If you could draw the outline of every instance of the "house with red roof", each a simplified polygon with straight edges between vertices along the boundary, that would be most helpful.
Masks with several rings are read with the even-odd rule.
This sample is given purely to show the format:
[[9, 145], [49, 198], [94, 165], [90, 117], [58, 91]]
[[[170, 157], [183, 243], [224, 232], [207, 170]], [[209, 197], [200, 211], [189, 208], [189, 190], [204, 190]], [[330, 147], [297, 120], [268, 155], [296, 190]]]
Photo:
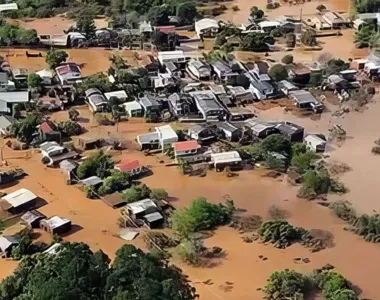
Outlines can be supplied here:
[[185, 141], [177, 142], [173, 143], [173, 147], [176, 161], [177, 163], [180, 159], [190, 163], [192, 162], [196, 162], [204, 160], [203, 152], [201, 151], [201, 147], [196, 140], [188, 140], [190, 141]]
[[145, 169], [140, 163], [138, 160], [124, 160], [119, 164], [115, 165], [114, 169], [119, 170], [119, 171], [128, 173], [132, 176], [136, 176], [142, 174], [145, 170]]
[[39, 125], [39, 138], [41, 142], [46, 141], [55, 141], [60, 144], [61, 142], [61, 132], [56, 130], [55, 131], [54, 124], [49, 121], [45, 121]]

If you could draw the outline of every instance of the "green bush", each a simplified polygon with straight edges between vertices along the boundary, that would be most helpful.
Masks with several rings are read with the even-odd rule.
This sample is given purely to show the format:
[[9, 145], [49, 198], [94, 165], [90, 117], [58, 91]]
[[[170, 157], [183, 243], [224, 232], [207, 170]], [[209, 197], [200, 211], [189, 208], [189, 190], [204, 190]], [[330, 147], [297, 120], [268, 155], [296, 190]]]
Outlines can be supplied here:
[[263, 223], [259, 228], [258, 233], [260, 237], [263, 242], [268, 242], [274, 244], [278, 248], [285, 248], [289, 246], [293, 243], [301, 240], [303, 234], [305, 233], [303, 229], [294, 227], [289, 223], [285, 220], [271, 220]]
[[97, 189], [93, 186], [92, 186], [89, 185], [84, 187], [84, 191], [86, 195], [86, 197], [90, 199], [94, 199], [98, 198], [98, 193]]
[[98, 151], [92, 155], [79, 165], [77, 169], [76, 174], [80, 179], [84, 179], [93, 176], [97, 176], [101, 178], [105, 178], [111, 174], [111, 170], [114, 166], [114, 162], [112, 160], [111, 156], [103, 153], [102, 151]]
[[277, 271], [271, 274], [264, 289], [264, 291], [268, 299], [289, 299], [300, 300], [304, 299], [307, 293], [311, 290], [311, 286], [307, 277], [304, 275], [293, 270], [286, 270], [284, 271]]
[[288, 72], [285, 66], [284, 66], [280, 64], [276, 64], [272, 66], [269, 71], [268, 74], [273, 80], [278, 81], [284, 80], [288, 78]]
[[112, 194], [112, 193], [126, 189], [130, 184], [131, 182], [131, 178], [129, 174], [125, 172], [122, 172], [118, 170], [112, 170], [111, 172], [111, 176], [108, 177], [104, 179], [103, 185], [99, 188], [99, 194], [102, 195]]
[[356, 217], [356, 213], [352, 206], [349, 202], [340, 200], [340, 201], [333, 202], [329, 204], [329, 207], [335, 215], [341, 219], [346, 220], [344, 221], [349, 221]]
[[149, 187], [148, 187], [144, 184], [140, 184], [138, 185], [134, 185], [130, 188], [127, 189], [123, 191], [122, 195], [125, 200], [129, 203], [134, 202], [148, 198], [149, 198], [151, 191]]
[[275, 153], [279, 153], [288, 157], [290, 157], [291, 153], [292, 146], [290, 141], [284, 136], [280, 134], [274, 134], [267, 137], [263, 140], [261, 144], [261, 148], [264, 152], [269, 153], [273, 152]]
[[282, 58], [281, 62], [282, 60], [282, 63], [287, 64], [292, 64], [294, 60], [293, 56], [291, 55], [286, 55]]
[[297, 172], [301, 174], [305, 173], [312, 168], [312, 164], [318, 157], [315, 153], [311, 151], [307, 151], [307, 152], [294, 155], [293, 156], [291, 161], [291, 165], [296, 168]]
[[67, 60], [68, 56], [68, 55], [65, 51], [61, 50], [56, 50], [58, 49], [51, 48], [47, 53], [45, 60], [49, 67], [49, 68], [54, 70], [56, 68]]
[[[312, 276], [313, 280], [316, 285], [323, 293], [323, 294], [327, 300], [333, 300], [337, 299], [339, 300], [354, 299], [358, 299], [356, 295], [353, 292], [350, 287], [347, 280], [340, 274], [334, 271], [330, 270], [329, 271], [323, 270], [315, 270]], [[346, 295], [350, 298], [342, 297]], [[352, 298], [353, 294], [356, 298]], [[351, 290], [351, 292], [346, 291]]]
[[179, 245], [175, 249], [178, 256], [185, 262], [192, 265], [197, 265], [200, 263], [202, 255], [204, 248], [203, 241], [200, 239], [190, 238], [188, 239], [183, 239]]
[[232, 201], [227, 201], [226, 204], [213, 204], [208, 202], [206, 198], [200, 197], [192, 201], [190, 207], [176, 210], [171, 217], [171, 225], [173, 230], [181, 237], [188, 238], [192, 233], [203, 230], [209, 230], [221, 225], [228, 223], [231, 219], [235, 208]]
[[331, 185], [331, 180], [330, 176], [326, 170], [319, 171], [309, 170], [304, 174], [303, 178], [303, 182], [301, 187], [297, 195], [302, 198], [312, 199], [319, 195], [326, 194], [329, 192]]

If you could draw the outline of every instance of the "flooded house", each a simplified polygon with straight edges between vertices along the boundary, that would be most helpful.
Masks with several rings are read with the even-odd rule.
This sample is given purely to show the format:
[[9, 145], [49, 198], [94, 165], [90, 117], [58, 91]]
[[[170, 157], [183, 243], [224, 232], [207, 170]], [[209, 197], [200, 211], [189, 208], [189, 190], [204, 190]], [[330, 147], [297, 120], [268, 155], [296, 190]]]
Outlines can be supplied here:
[[213, 153], [211, 155], [211, 162], [215, 168], [217, 172], [223, 171], [222, 170], [226, 167], [230, 167], [231, 169], [240, 168], [241, 168], [242, 164], [242, 160], [238, 152], [236, 151], [229, 151], [231, 152]]
[[308, 84], [310, 80], [310, 78], [311, 70], [307, 67], [304, 65], [300, 63], [292, 63], [287, 66], [288, 68], [288, 75], [291, 80], [296, 83], [303, 84]]
[[234, 79], [238, 76], [238, 73], [234, 72], [233, 71], [231, 67], [226, 63], [221, 61], [214, 61], [210, 63], [210, 64], [212, 71], [212, 72], [220, 82], [227, 83], [227, 84], [232, 81], [233, 83]]
[[97, 176], [90, 176], [90, 177], [80, 180], [80, 182], [78, 183], [85, 185], [85, 186], [89, 186], [98, 187], [103, 184], [103, 180]]
[[145, 117], [151, 114], [160, 114], [161, 109], [161, 105], [157, 100], [159, 99], [154, 96], [149, 94], [146, 94], [141, 97], [138, 100], [144, 111], [144, 117]]
[[105, 98], [109, 101], [112, 97], [114, 97], [118, 99], [118, 100], [123, 102], [127, 101], [128, 97], [127, 93], [123, 90], [117, 90], [119, 91], [115, 91], [104, 93]]
[[219, 122], [221, 123], [217, 123], [216, 125], [218, 129], [218, 133], [220, 134], [221, 138], [232, 142], [238, 142], [243, 136], [243, 132], [241, 128], [237, 127], [232, 124], [228, 122]]
[[135, 100], [134, 101], [128, 102], [122, 104], [124, 107], [129, 117], [142, 117], [143, 115], [143, 109], [141, 104]]
[[52, 126], [54, 125], [47, 121], [46, 121], [42, 123], [41, 123], [38, 129], [41, 141], [54, 141], [58, 143], [61, 143], [62, 138], [61, 136], [61, 132], [52, 128]]
[[227, 115], [227, 111], [225, 109], [218, 101], [215, 95], [210, 91], [196, 91], [190, 93], [194, 100], [198, 109], [204, 120], [211, 121], [218, 121], [226, 119]]
[[208, 18], [205, 18], [195, 22], [195, 31], [198, 37], [201, 38], [209, 38], [216, 37], [216, 36], [219, 31], [219, 25], [217, 20], [212, 19]]
[[163, 151], [166, 149], [171, 148], [173, 143], [178, 141], [178, 136], [175, 132], [170, 125], [163, 125], [165, 126], [156, 127], [154, 132], [145, 133], [145, 134], [138, 135], [136, 139], [142, 150], [149, 149], [160, 149]]
[[292, 83], [286, 80], [283, 80], [278, 83], [278, 89], [286, 96], [288, 96], [290, 92], [299, 90], [299, 88], [297, 87]]
[[164, 222], [164, 218], [160, 212], [157, 206], [152, 200], [148, 199], [138, 201], [127, 204], [128, 213], [131, 218], [135, 220], [141, 220], [145, 222], [149, 228], [158, 228], [162, 226]]
[[188, 129], [187, 136], [192, 139], [196, 140], [200, 143], [206, 143], [214, 141], [217, 137], [216, 130], [217, 130], [216, 126], [205, 125], [201, 124], [195, 124], [197, 125], [193, 125]]
[[271, 98], [276, 95], [275, 94], [275, 90], [274, 88], [269, 82], [265, 81], [261, 81], [251, 80], [250, 86], [249, 87], [249, 91], [254, 95], [257, 100], [262, 100]]
[[0, 134], [3, 136], [7, 136], [9, 133], [9, 129], [16, 121], [17, 120], [12, 117], [7, 115], [0, 115]]
[[211, 69], [209, 65], [197, 59], [193, 59], [188, 62], [186, 69], [189, 74], [199, 80], [209, 80], [211, 77]]
[[304, 129], [302, 126], [286, 121], [282, 121], [284, 122], [270, 122], [268, 123], [274, 125], [278, 132], [279, 133], [285, 136], [292, 142], [302, 142], [304, 137]]
[[114, 168], [122, 172], [128, 173], [132, 176], [138, 176], [145, 172], [145, 168], [142, 166], [138, 160], [132, 160], [124, 159], [118, 164], [116, 164]]
[[52, 218], [46, 219], [41, 220], [40, 224], [41, 228], [47, 232], [53, 234], [51, 235], [58, 234], [63, 234], [70, 231], [72, 227], [72, 223], [69, 219], [58, 217], [60, 216], [53, 216]]
[[174, 93], [170, 95], [169, 95], [168, 99], [169, 107], [172, 113], [177, 117], [184, 116], [190, 114], [192, 110], [191, 108], [192, 104], [191, 105], [192, 100], [191, 96], [187, 94], [182, 94]]
[[258, 138], [263, 139], [272, 134], [277, 133], [279, 132], [275, 124], [270, 124], [263, 121], [255, 120], [247, 120], [244, 126], [249, 129], [252, 135]]
[[16, 237], [10, 236], [6, 236], [2, 235], [1, 237], [0, 235], [0, 251], [4, 257], [10, 257], [11, 255], [12, 249], [18, 245], [19, 245], [20, 242], [18, 238]]
[[9, 79], [9, 76], [7, 72], [0, 72], [0, 92], [5, 92], [12, 89], [15, 89], [15, 83]]
[[199, 150], [201, 150], [201, 146], [199, 144], [196, 140], [188, 140], [190, 141], [185, 141], [173, 143], [174, 154], [175, 156], [175, 161], [178, 163], [180, 160], [185, 161], [190, 163], [202, 161], [204, 160], [204, 158], [203, 153]]
[[246, 108], [240, 107], [233, 107], [229, 108], [229, 114], [228, 121], [231, 122], [239, 122], [247, 120], [255, 117], [255, 114], [250, 110]]
[[61, 65], [55, 69], [58, 78], [61, 84], [64, 85], [72, 84], [76, 82], [82, 78], [80, 67], [75, 63], [71, 62], [69, 62]]
[[0, 206], [2, 210], [10, 212], [12, 214], [16, 214], [29, 210], [35, 206], [38, 198], [34, 193], [27, 189], [23, 188], [20, 189], [15, 191], [1, 198], [0, 202]]
[[305, 137], [304, 142], [306, 144], [307, 148], [313, 151], [318, 153], [322, 153], [325, 151], [327, 142], [321, 136], [314, 134], [310, 134]]
[[27, 212], [21, 216], [21, 220], [26, 223], [29, 227], [30, 228], [39, 228], [40, 226], [40, 221], [46, 218], [46, 216], [37, 210], [32, 210]]
[[227, 107], [233, 106], [232, 97], [231, 95], [227, 94], [227, 92], [224, 86], [222, 85], [210, 85], [209, 88], [212, 91], [219, 101]]
[[186, 63], [186, 58], [183, 51], [181, 50], [176, 50], [174, 51], [168, 51], [158, 52], [158, 60], [163, 67], [166, 63], [167, 63], [171, 62], [181, 69], [183, 69], [185, 67]]
[[91, 88], [85, 91], [85, 93], [86, 100], [87, 100], [90, 111], [94, 112], [94, 113], [106, 111], [109, 102], [108, 101], [100, 91], [96, 88]]
[[294, 101], [296, 106], [301, 110], [309, 110], [314, 112], [315, 113], [319, 113], [323, 112], [324, 108], [324, 105], [317, 100], [310, 92], [303, 90], [294, 90], [296, 91], [291, 91], [289, 94], [289, 98], [293, 100]]
[[227, 86], [228, 91], [229, 91], [233, 98], [235, 103], [239, 105], [244, 104], [249, 104], [253, 102], [254, 101], [254, 97], [251, 91], [249, 90], [244, 89], [244, 87], [240, 86]]

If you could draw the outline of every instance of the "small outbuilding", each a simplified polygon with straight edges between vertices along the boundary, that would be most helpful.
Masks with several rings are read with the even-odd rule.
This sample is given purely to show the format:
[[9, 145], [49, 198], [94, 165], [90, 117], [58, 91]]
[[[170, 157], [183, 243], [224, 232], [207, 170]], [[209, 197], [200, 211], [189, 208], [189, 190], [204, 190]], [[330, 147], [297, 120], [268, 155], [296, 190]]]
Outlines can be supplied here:
[[9, 212], [13, 214], [17, 214], [30, 209], [36, 205], [36, 201], [38, 197], [28, 189], [22, 188], [5, 196], [1, 198], [0, 203], [1, 209]]
[[214, 165], [214, 166], [217, 171], [217, 172], [222, 171], [225, 167], [229, 166], [230, 167], [241, 167], [242, 161], [241, 157], [237, 151], [229, 151], [231, 152], [213, 153], [211, 155], [211, 161]]
[[282, 122], [270, 122], [270, 124], [274, 124], [279, 133], [285, 136], [292, 142], [302, 142], [304, 137], [304, 129], [302, 126], [289, 122], [286, 121]]
[[103, 202], [107, 204], [109, 206], [116, 209], [117, 208], [124, 206], [127, 203], [120, 193], [117, 192], [112, 194], [106, 195], [103, 197], [102, 198]]
[[2, 252], [5, 257], [9, 257], [13, 248], [19, 244], [19, 240], [15, 237], [11, 236], [0, 236], [0, 251]]
[[325, 151], [326, 145], [326, 140], [322, 138], [318, 135], [312, 134], [310, 134], [305, 137], [304, 142], [309, 149], [313, 151], [322, 153]]
[[164, 221], [164, 219], [160, 212], [155, 212], [153, 213], [147, 214], [143, 217], [144, 221], [150, 229], [161, 228]]
[[40, 224], [42, 229], [52, 234], [62, 234], [67, 232], [71, 230], [72, 224], [70, 220], [65, 218], [62, 218], [58, 216], [54, 216], [48, 219], [41, 220]]
[[30, 228], [39, 228], [40, 226], [40, 221], [46, 218], [46, 216], [38, 211], [39, 210], [32, 210], [25, 213], [25, 214], [21, 216], [21, 219], [26, 223], [27, 223]]
[[143, 115], [143, 109], [140, 103], [136, 101], [130, 101], [132, 102], [127, 102], [123, 104], [124, 107], [129, 117], [142, 117]]
[[103, 182], [103, 180], [97, 176], [92, 176], [90, 177], [89, 177], [80, 181], [80, 183], [85, 185], [88, 186], [98, 186], [102, 184]]
[[242, 134], [242, 129], [237, 127], [232, 124], [228, 122], [219, 122], [221, 123], [217, 123], [217, 127], [223, 138], [229, 140], [227, 141], [235, 142], [240, 141], [238, 140], [242, 138], [243, 132]]
[[158, 211], [158, 208], [154, 201], [153, 201], [149, 199], [145, 199], [138, 201], [127, 204], [127, 206], [128, 212], [131, 217], [135, 219], [141, 219], [145, 216]]

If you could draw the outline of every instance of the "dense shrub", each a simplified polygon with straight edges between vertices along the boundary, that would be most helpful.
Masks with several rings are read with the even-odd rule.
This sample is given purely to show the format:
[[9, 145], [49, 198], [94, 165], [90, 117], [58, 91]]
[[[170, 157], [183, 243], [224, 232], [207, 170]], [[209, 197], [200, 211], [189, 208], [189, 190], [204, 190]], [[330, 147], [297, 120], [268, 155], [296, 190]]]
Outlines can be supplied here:
[[268, 299], [304, 299], [305, 295], [310, 291], [311, 287], [308, 278], [304, 275], [293, 270], [286, 270], [284, 271], [277, 271], [271, 274], [264, 289], [264, 291]]
[[276, 64], [272, 66], [269, 71], [268, 74], [273, 80], [278, 81], [284, 80], [288, 78], [288, 73], [286, 67], [280, 64]]
[[226, 204], [213, 204], [208, 202], [206, 198], [200, 197], [192, 201], [190, 207], [176, 210], [171, 217], [171, 224], [174, 231], [181, 237], [188, 238], [192, 233], [203, 230], [210, 230], [217, 226], [225, 224], [229, 222], [235, 209], [234, 205], [232, 201], [227, 201]]
[[261, 146], [262, 150], [267, 153], [273, 152], [278, 153], [279, 153], [288, 157], [290, 157], [291, 153], [291, 148], [292, 146], [290, 141], [284, 136], [280, 134], [274, 134], [267, 137], [262, 141]]
[[301, 228], [297, 228], [293, 226], [285, 220], [271, 220], [263, 223], [259, 229], [258, 233], [263, 242], [269, 242], [274, 244], [278, 248], [285, 248], [291, 245], [292, 243], [297, 242], [302, 238], [302, 236], [305, 232]]
[[286, 64], [290, 64], [293, 63], [294, 59], [292, 55], [286, 55], [282, 58], [281, 62], [282, 60], [282, 63]]
[[346, 220], [344, 221], [349, 221], [356, 217], [356, 213], [352, 206], [349, 202], [340, 200], [342, 201], [339, 201], [333, 202], [329, 204], [329, 207], [335, 215], [341, 219]]
[[132, 185], [132, 187], [127, 189], [123, 191], [122, 195], [123, 197], [128, 203], [133, 202], [134, 202], [148, 198], [149, 198], [151, 191], [149, 187], [144, 184], [138, 184], [140, 185], [135, 184], [137, 185]]
[[307, 152], [294, 155], [293, 156], [291, 161], [291, 165], [296, 169], [298, 173], [303, 174], [305, 173], [312, 168], [312, 164], [318, 157], [315, 153], [311, 151], [307, 151]]
[[113, 169], [114, 163], [112, 160], [110, 155], [105, 154], [101, 151], [98, 151], [85, 160], [84, 162], [80, 164], [76, 172], [79, 179], [84, 179], [93, 176], [97, 176], [101, 178], [105, 178], [111, 174], [111, 169]]

